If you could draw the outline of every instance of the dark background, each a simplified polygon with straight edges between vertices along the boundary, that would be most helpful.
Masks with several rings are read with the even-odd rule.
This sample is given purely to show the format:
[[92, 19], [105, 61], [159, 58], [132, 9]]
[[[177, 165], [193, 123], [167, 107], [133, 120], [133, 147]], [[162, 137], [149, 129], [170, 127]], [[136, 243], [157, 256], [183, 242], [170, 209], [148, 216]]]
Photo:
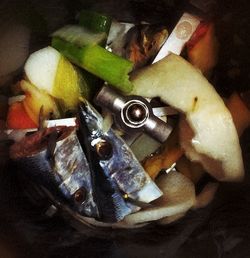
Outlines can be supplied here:
[[[49, 219], [41, 215], [41, 207], [36, 206], [29, 202], [24, 193], [24, 189], [28, 188], [27, 181], [17, 180], [17, 174], [5, 160], [3, 151], [1, 155], [0, 169], [0, 257], [6, 258], [11, 257], [56, 257], [115, 257], [183, 257], [187, 258], [202, 257], [250, 257], [250, 198], [249, 171], [250, 149], [250, 129], [244, 133], [241, 140], [246, 171], [246, 177], [243, 183], [237, 184], [221, 184], [214, 201], [208, 207], [195, 211], [190, 211], [185, 218], [171, 225], [163, 227], [155, 226], [140, 230], [127, 230], [123, 231], [111, 230], [104, 232], [85, 231], [79, 227], [77, 231], [70, 226], [68, 221], [58, 216]], [[133, 0], [129, 1], [120, 0], [110, 1], [93, 1], [89, 0], [67, 1], [56, 0], [48, 1], [17, 1], [2, 1], [0, 3], [0, 10], [1, 22], [15, 19], [30, 26], [33, 32], [31, 52], [49, 43], [49, 34], [62, 25], [74, 22], [77, 12], [84, 7], [108, 13], [114, 17], [127, 21], [137, 22], [141, 20], [152, 22], [165, 22], [171, 29], [184, 10], [203, 15], [207, 19], [211, 19], [215, 22], [218, 36], [221, 45], [219, 62], [212, 79], [216, 88], [222, 95], [227, 96], [234, 91], [244, 92], [248, 90], [250, 79], [250, 49], [250, 2], [245, 0], [198, 1], [202, 6], [203, 12], [189, 5], [187, 1], [162, 0], [154, 1]], [[233, 68], [241, 72], [232, 77], [230, 72]]]

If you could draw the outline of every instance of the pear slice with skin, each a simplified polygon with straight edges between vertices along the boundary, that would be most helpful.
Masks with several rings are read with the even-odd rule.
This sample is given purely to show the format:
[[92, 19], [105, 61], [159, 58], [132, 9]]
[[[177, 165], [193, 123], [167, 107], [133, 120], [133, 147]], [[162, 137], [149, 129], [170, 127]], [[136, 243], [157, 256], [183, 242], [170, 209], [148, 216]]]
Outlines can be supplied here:
[[186, 155], [190, 160], [200, 162], [207, 171], [209, 173], [217, 179], [223, 181], [238, 181], [242, 180], [244, 173], [244, 168], [239, 140], [235, 126], [231, 115], [223, 101], [214, 88], [199, 71], [183, 58], [173, 54], [171, 54], [160, 61], [141, 70], [132, 76], [132, 81], [134, 88], [132, 94], [150, 98], [156, 97], [160, 97], [162, 101], [182, 112], [180, 128], [180, 143]]

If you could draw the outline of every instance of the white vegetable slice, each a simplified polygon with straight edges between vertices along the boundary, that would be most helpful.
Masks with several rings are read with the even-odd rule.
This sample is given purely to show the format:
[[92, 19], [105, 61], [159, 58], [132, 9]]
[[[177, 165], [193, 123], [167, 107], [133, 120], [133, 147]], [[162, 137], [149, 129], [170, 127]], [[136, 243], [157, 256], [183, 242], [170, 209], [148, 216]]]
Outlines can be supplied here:
[[154, 221], [161, 219], [165, 217], [176, 215], [182, 213], [184, 213], [192, 207], [195, 203], [196, 198], [195, 193], [194, 184], [187, 178], [181, 174], [177, 172], [173, 171], [168, 174], [162, 175], [156, 182], [158, 186], [163, 192], [163, 196], [158, 199], [152, 203], [152, 207], [140, 211], [129, 215], [125, 217], [123, 223], [133, 225]]
[[40, 90], [45, 92], [50, 95], [60, 100], [60, 104], [63, 110], [63, 111], [72, 110], [76, 109], [79, 101], [79, 97], [83, 94], [84, 96], [88, 94], [87, 86], [85, 81], [82, 77], [79, 71], [65, 58], [55, 49], [49, 46], [35, 52], [30, 55], [25, 64], [24, 68], [27, 79], [30, 82]]
[[[237, 133], [230, 113], [222, 100], [213, 87], [202, 74], [183, 58], [172, 54], [160, 61], [140, 71], [131, 78], [135, 88], [131, 94], [141, 95], [145, 97], [159, 97], [165, 102], [186, 115], [181, 119], [184, 121], [181, 127], [180, 142], [190, 160], [201, 162], [205, 169], [213, 176], [219, 180], [228, 181], [235, 181], [243, 179], [244, 171], [241, 150]], [[187, 122], [185, 127], [185, 119]]]
[[57, 70], [59, 63], [61, 59], [61, 55], [58, 51], [51, 47], [47, 47], [37, 51], [30, 55], [30, 56], [25, 64], [24, 69], [28, 79], [29, 79], [32, 84], [36, 86], [41, 90], [43, 90], [51, 94], [54, 86]]

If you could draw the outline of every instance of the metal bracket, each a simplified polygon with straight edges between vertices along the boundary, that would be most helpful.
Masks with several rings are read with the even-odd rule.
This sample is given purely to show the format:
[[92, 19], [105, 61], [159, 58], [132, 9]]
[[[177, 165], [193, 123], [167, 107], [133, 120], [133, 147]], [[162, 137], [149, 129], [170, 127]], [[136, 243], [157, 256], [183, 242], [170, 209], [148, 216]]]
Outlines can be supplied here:
[[172, 131], [172, 127], [153, 114], [152, 108], [149, 102], [144, 98], [140, 96], [124, 96], [109, 87], [105, 86], [100, 90], [94, 101], [99, 106], [107, 109], [113, 114], [118, 125], [124, 131], [129, 134], [134, 134], [140, 132], [144, 132], [153, 138], [160, 142], [164, 142], [168, 137]]

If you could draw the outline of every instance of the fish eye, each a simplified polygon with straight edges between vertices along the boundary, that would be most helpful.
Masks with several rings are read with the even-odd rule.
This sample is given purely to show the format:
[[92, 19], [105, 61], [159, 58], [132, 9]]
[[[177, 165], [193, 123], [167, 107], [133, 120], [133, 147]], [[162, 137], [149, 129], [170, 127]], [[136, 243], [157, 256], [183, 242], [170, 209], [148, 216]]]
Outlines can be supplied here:
[[113, 151], [112, 144], [106, 140], [104, 139], [100, 140], [95, 146], [96, 152], [101, 159], [106, 160], [110, 158], [111, 158]]
[[81, 188], [77, 190], [74, 194], [74, 198], [77, 203], [82, 203], [86, 200], [87, 194], [86, 190], [85, 188]]

